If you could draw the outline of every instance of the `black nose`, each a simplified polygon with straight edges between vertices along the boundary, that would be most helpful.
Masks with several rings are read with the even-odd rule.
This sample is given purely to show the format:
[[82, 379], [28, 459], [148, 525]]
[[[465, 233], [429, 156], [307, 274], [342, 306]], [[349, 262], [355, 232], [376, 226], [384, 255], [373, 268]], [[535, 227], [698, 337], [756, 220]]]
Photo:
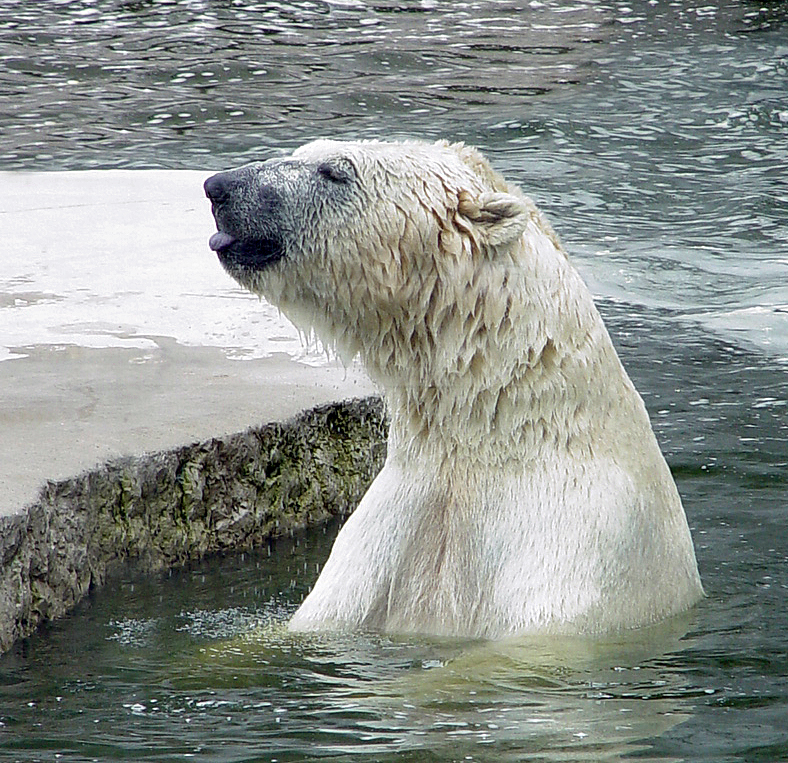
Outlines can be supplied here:
[[228, 199], [236, 183], [229, 172], [220, 172], [208, 178], [204, 183], [204, 190], [206, 195], [211, 202], [215, 204], [221, 204]]

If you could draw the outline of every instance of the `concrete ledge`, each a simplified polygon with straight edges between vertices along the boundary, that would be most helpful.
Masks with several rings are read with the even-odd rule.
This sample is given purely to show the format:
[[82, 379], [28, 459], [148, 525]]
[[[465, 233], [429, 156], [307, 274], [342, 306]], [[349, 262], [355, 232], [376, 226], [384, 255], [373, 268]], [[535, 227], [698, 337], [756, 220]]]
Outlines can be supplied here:
[[4, 651], [18, 638], [30, 634], [42, 621], [62, 616], [93, 588], [102, 584], [113, 571], [130, 562], [144, 571], [157, 571], [224, 550], [250, 549], [267, 538], [325, 522], [331, 517], [350, 514], [385, 459], [386, 428], [382, 402], [376, 397], [317, 407], [285, 423], [273, 423], [239, 433], [141, 457], [122, 458], [73, 478], [48, 483], [25, 513], [0, 517], [0, 651]]
[[0, 516], [19, 513], [34, 502], [46, 480], [61, 481], [120, 457], [175, 448], [182, 444], [237, 432], [254, 422], [282, 421], [312, 406], [372, 394], [376, 391], [358, 363], [344, 367], [328, 358], [317, 344], [305, 345], [292, 325], [275, 308], [247, 292], [226, 275], [206, 242], [216, 227], [201, 185], [209, 171], [105, 171], [53, 173], [0, 172], [4, 193], [0, 199], [4, 255], [0, 263]]

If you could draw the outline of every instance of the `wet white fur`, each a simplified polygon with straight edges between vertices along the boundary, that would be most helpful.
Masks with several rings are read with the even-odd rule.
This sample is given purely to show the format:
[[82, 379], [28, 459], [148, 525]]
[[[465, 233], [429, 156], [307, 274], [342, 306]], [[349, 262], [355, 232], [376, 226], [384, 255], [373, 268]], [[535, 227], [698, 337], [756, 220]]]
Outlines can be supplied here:
[[504, 181], [473, 148], [444, 144], [317, 141], [298, 150], [293, 158], [308, 165], [323, 161], [351, 161], [359, 178], [348, 200], [314, 195], [292, 228], [291, 257], [245, 281], [303, 326], [309, 325], [346, 355], [358, 355], [383, 390], [392, 416], [386, 464], [343, 529], [315, 586], [291, 621], [292, 630], [364, 628], [394, 632], [497, 638], [524, 632], [600, 633], [652, 623], [691, 607], [702, 595], [691, 538], [679, 496], [652, 431], [643, 402], [624, 371], [590, 295], [547, 222], [527, 197]]

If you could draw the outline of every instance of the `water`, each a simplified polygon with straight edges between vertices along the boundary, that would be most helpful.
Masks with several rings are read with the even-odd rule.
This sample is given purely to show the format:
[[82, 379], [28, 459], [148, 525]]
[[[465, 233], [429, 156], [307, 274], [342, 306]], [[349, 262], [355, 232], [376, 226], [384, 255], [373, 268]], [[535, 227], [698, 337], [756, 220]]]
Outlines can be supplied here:
[[311, 533], [250, 557], [219, 560], [157, 580], [127, 577], [0, 659], [0, 760], [409, 761], [621, 760], [779, 761], [788, 759], [788, 379], [788, 6], [783, 2], [693, 4], [682, 2], [341, 2], [0, 2], [0, 169], [164, 168], [216, 169], [292, 148], [313, 137], [446, 136], [477, 144], [548, 212], [595, 294], [622, 357], [644, 397], [685, 501], [708, 599], [685, 619], [609, 642], [528, 640], [487, 644], [362, 636], [290, 637], [283, 628], [328, 552], [332, 531]]

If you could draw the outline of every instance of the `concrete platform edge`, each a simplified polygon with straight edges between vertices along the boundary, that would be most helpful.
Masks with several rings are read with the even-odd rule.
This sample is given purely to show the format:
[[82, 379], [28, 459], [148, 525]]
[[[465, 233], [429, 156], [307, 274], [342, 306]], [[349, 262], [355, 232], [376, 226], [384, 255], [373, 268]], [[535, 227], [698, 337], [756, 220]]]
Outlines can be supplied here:
[[152, 454], [114, 460], [75, 477], [45, 484], [36, 500], [25, 512], [0, 518], [0, 652], [6, 651], [16, 640], [32, 633], [42, 622], [63, 616], [88, 593], [128, 562], [143, 571], [162, 571], [221, 551], [250, 549], [268, 538], [324, 523], [333, 517], [351, 513], [385, 459], [386, 431], [383, 402], [372, 397], [319, 406], [283, 423], [271, 423], [238, 433]]

